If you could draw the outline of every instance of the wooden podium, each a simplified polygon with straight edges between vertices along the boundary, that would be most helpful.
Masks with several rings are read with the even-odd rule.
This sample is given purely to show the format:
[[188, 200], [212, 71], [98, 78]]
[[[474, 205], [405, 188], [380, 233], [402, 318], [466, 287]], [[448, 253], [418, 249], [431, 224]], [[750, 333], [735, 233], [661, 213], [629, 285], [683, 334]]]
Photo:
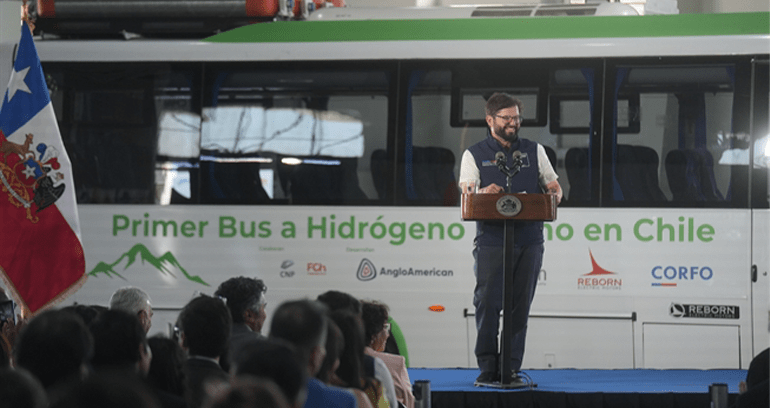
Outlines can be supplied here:
[[[504, 221], [504, 242], [503, 263], [504, 267], [503, 284], [504, 288], [503, 299], [503, 322], [500, 343], [500, 388], [516, 388], [520, 385], [512, 385], [511, 358], [512, 321], [513, 291], [512, 285], [513, 279], [514, 244], [514, 221], [552, 221], [556, 219], [556, 213], [557, 205], [555, 196], [550, 194], [524, 194], [497, 193], [493, 194], [463, 194], [461, 200], [461, 218], [466, 221]], [[495, 383], [489, 386], [497, 386]]]

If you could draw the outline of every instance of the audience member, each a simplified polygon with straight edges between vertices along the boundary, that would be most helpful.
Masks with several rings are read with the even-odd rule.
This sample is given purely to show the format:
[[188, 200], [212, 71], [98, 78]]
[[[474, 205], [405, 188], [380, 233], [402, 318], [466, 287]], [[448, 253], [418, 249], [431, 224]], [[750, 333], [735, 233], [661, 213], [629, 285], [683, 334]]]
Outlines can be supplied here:
[[381, 303], [364, 301], [362, 304], [362, 316], [365, 333], [365, 341], [367, 345], [365, 349], [365, 353], [371, 356], [380, 358], [386, 365], [393, 379], [397, 401], [408, 408], [414, 408], [414, 397], [412, 393], [412, 387], [404, 357], [384, 352], [389, 334], [390, 325], [388, 322], [389, 317], [387, 306]]
[[145, 333], [149, 332], [152, 324], [152, 319], [153, 313], [150, 296], [140, 288], [130, 286], [121, 288], [114, 292], [110, 300], [110, 309], [115, 310], [121, 310], [137, 315], [144, 329]]
[[[373, 377], [381, 383], [385, 389], [387, 398], [389, 403], [393, 408], [397, 407], [398, 402], [396, 396], [394, 382], [389, 370], [382, 360], [365, 354], [364, 359], [364, 368], [366, 376]], [[330, 312], [342, 310], [348, 311], [361, 318], [362, 312], [362, 308], [361, 303], [358, 299], [347, 293], [338, 291], [328, 291], [318, 296], [318, 300], [326, 305]]]
[[257, 379], [249, 376], [243, 376], [233, 379], [231, 386], [212, 398], [206, 408], [290, 408], [288, 403], [276, 384], [268, 379], [262, 378]]
[[90, 377], [84, 381], [69, 388], [61, 399], [51, 405], [52, 408], [160, 408], [160, 405], [147, 386], [139, 378], [108, 371]]
[[[92, 323], [89, 328], [94, 340], [94, 355], [92, 359], [92, 364], [96, 375], [102, 375], [106, 372], [112, 374], [125, 376], [129, 380], [139, 379], [144, 381], [150, 369], [152, 356], [145, 334], [144, 329], [136, 316], [120, 310], [107, 310], [99, 315]], [[164, 391], [152, 389], [151, 391], [162, 407], [169, 408], [184, 407], [184, 401], [182, 397]]]
[[317, 298], [318, 301], [326, 305], [330, 312], [341, 310], [346, 310], [356, 315], [361, 315], [362, 309], [361, 303], [358, 299], [347, 293], [339, 291], [331, 290], [321, 294]]
[[232, 326], [230, 340], [228, 349], [221, 359], [220, 364], [227, 372], [231, 360], [244, 345], [251, 341], [262, 337], [261, 330], [266, 318], [265, 308], [266, 302], [265, 297], [266, 287], [263, 281], [259, 279], [244, 277], [236, 277], [227, 280], [220, 285], [214, 295], [225, 299], [232, 318]]
[[300, 408], [304, 406], [307, 394], [305, 372], [293, 347], [286, 342], [276, 339], [260, 339], [247, 344], [241, 350], [240, 356], [233, 366], [235, 376], [252, 376], [260, 378], [266, 378], [274, 382], [280, 388], [290, 407], [295, 408]]
[[363, 326], [359, 317], [347, 311], [336, 311], [331, 314], [331, 318], [338, 326], [342, 334], [345, 346], [340, 357], [340, 364], [336, 371], [337, 377], [342, 380], [345, 386], [355, 388], [364, 391], [368, 397], [373, 407], [380, 408], [390, 407], [390, 402], [386, 399], [384, 389], [379, 381], [372, 377], [365, 374], [364, 365], [365, 347]]
[[[319, 371], [316, 376], [319, 380], [327, 384], [345, 387], [345, 382], [338, 377], [336, 371], [340, 364], [340, 359], [345, 347], [343, 336], [339, 328], [333, 320], [329, 319], [327, 323], [327, 327], [326, 354]], [[354, 393], [357, 401], [359, 408], [371, 408], [372, 404], [364, 391], [356, 388], [345, 388]]]
[[188, 358], [183, 365], [183, 372], [185, 376], [185, 398], [190, 408], [198, 408], [202, 406], [206, 398], [218, 388], [225, 386], [229, 380], [228, 374], [219, 366], [219, 361], [226, 348], [229, 341], [232, 323], [230, 314], [224, 302], [218, 298], [201, 295], [191, 300], [182, 310], [178, 319], [179, 325], [181, 346], [187, 351]]
[[48, 400], [42, 385], [33, 375], [26, 370], [21, 368], [14, 369], [8, 368], [4, 368], [0, 370], [0, 408], [46, 408], [48, 405]]
[[761, 352], [753, 358], [750, 364], [745, 381], [739, 384], [739, 389], [740, 393], [732, 407], [737, 408], [765, 408], [770, 406], [770, 386], [769, 382], [770, 374], [770, 347]]
[[119, 310], [107, 310], [96, 317], [89, 327], [94, 341], [94, 352], [91, 363], [96, 371], [107, 370], [124, 371], [136, 374], [140, 377], [144, 377], [149, 370], [151, 356], [146, 341], [144, 329], [135, 315]]
[[149, 371], [147, 377], [148, 382], [154, 389], [166, 392], [180, 397], [184, 397], [184, 375], [182, 371], [183, 364], [187, 357], [177, 341], [158, 335], [149, 338], [147, 341], [152, 354], [152, 358]]
[[55, 388], [70, 379], [81, 379], [87, 371], [86, 367], [90, 360], [93, 352], [93, 341], [90, 333], [81, 318], [69, 312], [58, 310], [50, 310], [41, 313], [33, 318], [21, 331], [14, 351], [16, 365], [30, 371], [42, 384], [49, 394]]
[[326, 310], [322, 304], [308, 300], [299, 300], [282, 303], [274, 312], [271, 323], [270, 338], [282, 339], [292, 344], [297, 352], [306, 374], [307, 397], [304, 408], [357, 407], [356, 400], [352, 393], [336, 387], [328, 386], [314, 377], [320, 369], [324, 358], [327, 329], [326, 316]]
[[103, 306], [95, 305], [88, 305], [74, 304], [69, 306], [64, 307], [60, 310], [71, 312], [79, 316], [88, 327], [94, 319], [101, 313], [109, 309]]

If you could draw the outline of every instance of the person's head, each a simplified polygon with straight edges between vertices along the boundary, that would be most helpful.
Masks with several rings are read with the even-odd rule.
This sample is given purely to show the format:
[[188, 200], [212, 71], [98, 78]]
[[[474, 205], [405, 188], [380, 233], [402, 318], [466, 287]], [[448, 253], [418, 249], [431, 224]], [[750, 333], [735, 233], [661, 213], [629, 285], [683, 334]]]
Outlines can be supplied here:
[[122, 310], [132, 314], [136, 314], [142, 324], [146, 333], [148, 332], [152, 324], [151, 320], [153, 315], [151, 300], [148, 294], [140, 288], [134, 287], [123, 287], [114, 292], [110, 300], [110, 309], [115, 310]]
[[94, 354], [91, 362], [95, 369], [125, 369], [136, 372], [144, 376], [149, 371], [151, 353], [147, 344], [144, 330], [136, 315], [120, 310], [107, 310], [97, 316], [89, 327], [94, 340]]
[[89, 376], [86, 380], [67, 389], [64, 394], [57, 401], [52, 403], [51, 408], [102, 408], [106, 407], [115, 408], [160, 408], [160, 405], [150, 389], [135, 376], [128, 376], [123, 373], [108, 371], [95, 375]]
[[219, 298], [202, 295], [193, 299], [184, 307], [179, 316], [178, 321], [180, 331], [180, 339], [182, 347], [186, 349], [189, 355], [193, 355], [214, 358], [219, 358], [225, 350], [229, 341], [232, 322], [230, 314], [224, 302]]
[[305, 370], [292, 346], [286, 342], [276, 339], [261, 339], [248, 344], [241, 350], [238, 361], [234, 362], [233, 370], [236, 377], [251, 376], [270, 379], [279, 387], [286, 398], [290, 406], [298, 408], [303, 406], [306, 398], [305, 377]]
[[330, 312], [333, 312], [339, 310], [346, 310], [354, 314], [359, 315], [361, 314], [361, 303], [358, 299], [347, 293], [339, 291], [330, 290], [318, 296], [317, 300], [325, 304]]
[[495, 93], [488, 98], [485, 108], [486, 121], [492, 135], [499, 141], [507, 143], [515, 142], [518, 138], [518, 134], [521, 124], [522, 102], [508, 94], [504, 93]]
[[81, 317], [86, 326], [90, 325], [93, 320], [102, 312], [108, 309], [103, 306], [95, 305], [89, 305], [73, 304], [75, 305], [68, 306], [61, 309], [75, 314]]
[[388, 322], [388, 307], [381, 303], [364, 301], [362, 304], [362, 317], [365, 333], [365, 341], [368, 346], [377, 351], [384, 351], [389, 334], [390, 326]]
[[340, 357], [345, 347], [343, 336], [339, 328], [333, 320], [329, 319], [327, 323], [327, 338], [325, 346], [326, 354], [320, 369], [316, 375], [316, 378], [325, 383], [330, 383], [334, 374], [338, 368], [340, 363]]
[[364, 330], [360, 318], [346, 311], [336, 311], [331, 314], [331, 318], [338, 326], [342, 334], [345, 346], [340, 357], [340, 363], [336, 372], [338, 377], [351, 387], [363, 389], [365, 381], [365, 375], [363, 363], [365, 345], [364, 342]]
[[71, 313], [59, 310], [48, 310], [36, 316], [28, 322], [19, 335], [14, 351], [16, 365], [28, 370], [39, 379], [43, 386], [47, 389], [72, 377], [78, 377], [85, 373], [86, 367], [93, 353], [93, 340], [90, 333], [81, 318]]
[[36, 378], [26, 370], [22, 368], [13, 369], [9, 368], [0, 369], [0, 400], [0, 407], [27, 408], [45, 408], [49, 405], [46, 393], [38, 379]]
[[182, 396], [184, 391], [184, 375], [182, 371], [182, 366], [186, 358], [185, 353], [176, 341], [159, 335], [147, 339], [148, 344], [152, 353], [152, 358], [147, 378], [148, 382], [156, 388], [175, 395]]
[[260, 333], [266, 318], [265, 307], [266, 304], [265, 295], [267, 288], [263, 281], [259, 279], [244, 277], [236, 277], [227, 280], [220, 285], [214, 295], [225, 298], [227, 307], [230, 311], [233, 323], [245, 323], [249, 328], [255, 332]]
[[324, 358], [327, 327], [326, 322], [326, 308], [318, 302], [305, 299], [285, 302], [276, 309], [272, 318], [270, 332], [270, 337], [284, 340], [292, 344], [296, 349], [301, 361], [306, 364], [307, 374], [313, 377], [318, 371]]
[[275, 383], [265, 378], [256, 378], [249, 376], [243, 376], [233, 380], [231, 385], [223, 391], [212, 398], [203, 408], [290, 408], [289, 404], [279, 388]]

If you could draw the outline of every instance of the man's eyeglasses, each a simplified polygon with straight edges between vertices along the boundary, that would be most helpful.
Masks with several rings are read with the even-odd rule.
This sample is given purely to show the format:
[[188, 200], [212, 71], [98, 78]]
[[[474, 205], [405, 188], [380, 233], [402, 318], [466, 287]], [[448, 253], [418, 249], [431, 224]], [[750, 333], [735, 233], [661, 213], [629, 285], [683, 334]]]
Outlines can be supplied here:
[[521, 123], [522, 121], [522, 117], [520, 116], [507, 116], [495, 115], [495, 117], [499, 118], [506, 122], [510, 122]]

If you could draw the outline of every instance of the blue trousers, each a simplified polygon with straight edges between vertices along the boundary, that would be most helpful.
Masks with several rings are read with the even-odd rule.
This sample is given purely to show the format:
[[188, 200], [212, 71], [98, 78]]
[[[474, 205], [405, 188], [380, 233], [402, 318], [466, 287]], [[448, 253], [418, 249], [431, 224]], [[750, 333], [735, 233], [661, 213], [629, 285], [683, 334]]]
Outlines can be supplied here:
[[[474, 249], [476, 285], [474, 292], [474, 300], [477, 335], [475, 354], [481, 371], [500, 372], [500, 354], [498, 344], [498, 336], [503, 300], [503, 246], [476, 246]], [[518, 372], [521, 368], [524, 351], [528, 317], [531, 303], [534, 297], [538, 276], [541, 269], [544, 250], [544, 244], [516, 246], [514, 252], [513, 292], [511, 369]]]

